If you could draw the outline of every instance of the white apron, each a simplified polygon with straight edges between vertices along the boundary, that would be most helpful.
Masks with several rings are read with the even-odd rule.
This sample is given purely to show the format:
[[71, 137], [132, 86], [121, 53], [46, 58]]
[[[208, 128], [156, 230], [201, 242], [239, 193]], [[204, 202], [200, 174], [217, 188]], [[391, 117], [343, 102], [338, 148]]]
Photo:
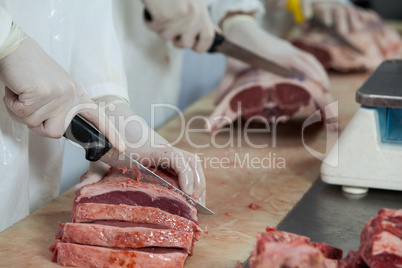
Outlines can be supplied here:
[[[109, 94], [114, 94], [127, 98], [125, 74], [123, 68], [121, 55], [114, 29], [111, 16], [112, 2], [100, 0], [83, 1], [77, 0], [60, 1], [44, 0], [39, 1], [23, 0], [1, 0], [0, 4], [7, 10], [13, 20], [45, 50], [53, 58], [81, 85], [86, 93], [91, 97]], [[8, 115], [3, 102], [0, 102], [0, 227], [1, 231], [26, 216], [31, 212], [48, 202], [58, 195], [59, 191], [64, 145], [64, 138], [57, 140], [37, 136], [29, 132], [25, 126], [13, 121]], [[0, 98], [4, 97], [4, 85], [0, 83]]]
[[113, 1], [114, 21], [122, 49], [124, 64], [127, 77], [130, 105], [133, 111], [137, 114], [141, 116], [154, 128], [158, 127], [172, 117], [178, 114], [173, 108], [160, 108], [154, 109], [155, 114], [152, 113], [152, 104], [168, 104], [177, 106], [179, 97], [181, 68], [182, 64], [182, 54], [181, 50], [174, 47], [171, 42], [166, 42], [158, 35], [147, 28], [143, 21], [143, 13], [144, 7], [140, 1], [117, 1]]

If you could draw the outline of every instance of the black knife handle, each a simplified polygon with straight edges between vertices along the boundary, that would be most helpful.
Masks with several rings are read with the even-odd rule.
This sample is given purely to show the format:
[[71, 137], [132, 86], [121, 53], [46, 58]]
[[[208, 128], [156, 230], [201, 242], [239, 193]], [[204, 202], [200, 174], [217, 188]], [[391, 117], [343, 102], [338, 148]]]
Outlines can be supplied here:
[[144, 17], [147, 22], [152, 22], [152, 17], [149, 11], [145, 8], [144, 11]]
[[222, 35], [216, 32], [215, 33], [214, 40], [211, 46], [208, 51], [209, 53], [213, 53], [218, 52], [219, 48], [220, 45], [225, 41], [225, 37]]
[[[220, 45], [225, 41], [225, 37], [222, 35], [216, 32], [215, 33], [214, 40], [211, 46], [208, 51], [209, 53], [213, 53], [217, 52]], [[145, 8], [144, 11], [144, 19], [148, 22], [152, 22], [152, 16], [149, 11]]]
[[81, 116], [76, 115], [72, 120], [66, 131], [63, 136], [72, 141], [82, 146], [86, 152], [85, 158], [90, 161], [97, 161], [113, 147], [113, 146], [106, 138], [103, 134], [80, 117]]

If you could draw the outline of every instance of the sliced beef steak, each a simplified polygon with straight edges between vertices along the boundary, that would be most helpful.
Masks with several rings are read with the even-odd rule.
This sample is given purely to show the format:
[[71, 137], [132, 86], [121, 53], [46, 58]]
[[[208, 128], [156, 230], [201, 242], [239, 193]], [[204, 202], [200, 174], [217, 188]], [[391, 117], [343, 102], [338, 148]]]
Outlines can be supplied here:
[[192, 251], [193, 239], [193, 233], [168, 229], [160, 225], [131, 223], [127, 222], [116, 222], [102, 221], [104, 222], [84, 223], [65, 223], [62, 227], [62, 233], [60, 239], [63, 242], [91, 245], [115, 248], [133, 248], [156, 247], [178, 248], [185, 249], [190, 255]]
[[326, 69], [332, 69], [341, 72], [352, 72], [357, 71], [374, 70], [383, 60], [398, 58], [402, 58], [402, 41], [397, 31], [384, 23], [378, 22], [372, 23], [368, 22], [365, 28], [351, 33], [344, 37], [364, 52], [364, 56], [341, 44], [336, 40], [327, 34], [316, 29], [307, 28], [296, 38], [291, 42], [296, 46], [314, 55]]
[[[74, 201], [71, 221], [61, 225], [56, 236], [56, 243], [49, 248], [53, 253], [53, 261], [65, 266], [98, 267], [183, 267], [187, 256], [192, 254], [193, 245], [203, 232], [198, 225], [197, 211], [179, 194], [158, 185], [141, 181], [141, 173], [120, 166], [118, 169], [111, 169], [100, 182], [95, 183], [82, 187]], [[176, 186], [178, 182], [177, 176], [174, 172], [167, 169], [154, 169], [154, 171]]]
[[159, 209], [151, 207], [144, 207], [121, 205], [114, 205], [94, 203], [82, 203], [77, 206], [72, 218], [72, 222], [86, 222], [101, 221], [114, 220], [140, 223], [155, 224], [163, 226], [171, 229], [188, 232], [194, 232], [194, 237], [197, 241], [203, 232], [199, 226], [192, 221], [182, 217], [168, 213]]
[[190, 205], [182, 196], [170, 190], [158, 185], [142, 182], [137, 177], [137, 173], [125, 170], [111, 169], [100, 182], [86, 186], [81, 189], [74, 202], [74, 209], [78, 204], [87, 203], [113, 204], [117, 205], [122, 204], [133, 206], [143, 206], [158, 208], [171, 214], [178, 215], [198, 223], [197, 212], [194, 206]]
[[87, 267], [102, 267], [106, 268], [123, 267], [131, 268], [136, 267], [159, 267], [170, 268], [183, 267], [188, 254], [184, 250], [172, 249], [151, 248], [145, 249], [118, 249], [102, 247], [82, 245], [69, 243], [58, 242], [56, 245], [55, 254], [55, 260], [60, 264], [64, 266]]
[[[212, 132], [234, 122], [240, 117], [248, 121], [265, 122], [285, 122], [293, 116], [314, 112], [317, 108], [324, 112], [326, 106], [330, 103], [331, 99], [329, 93], [316, 84], [310, 81], [301, 81], [294, 79], [286, 79], [260, 70], [251, 69], [241, 73], [227, 91], [218, 96], [216, 106], [209, 118]], [[335, 111], [327, 107], [327, 118], [335, 118]]]

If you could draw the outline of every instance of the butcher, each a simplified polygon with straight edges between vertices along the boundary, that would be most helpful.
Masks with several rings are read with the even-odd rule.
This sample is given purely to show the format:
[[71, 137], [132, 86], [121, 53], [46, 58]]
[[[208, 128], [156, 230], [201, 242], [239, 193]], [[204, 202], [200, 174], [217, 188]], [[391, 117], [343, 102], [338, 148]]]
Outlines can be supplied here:
[[[330, 88], [328, 77], [321, 65], [312, 55], [297, 48], [284, 39], [296, 23], [293, 15], [286, 8], [287, 0], [265, 0], [233, 1], [215, 0], [210, 7], [212, 20], [220, 26], [226, 38], [274, 61], [283, 65], [299, 70], [315, 81], [326, 91]], [[251, 67], [231, 58], [226, 58], [226, 64], [221, 63], [220, 59], [212, 59], [206, 55], [200, 56], [190, 51], [185, 52], [185, 62], [191, 63], [183, 70], [184, 82], [188, 81], [182, 89], [181, 98], [184, 100], [180, 107], [185, 107], [188, 101], [194, 101], [218, 85], [218, 97], [228, 90], [233, 79]], [[375, 12], [368, 12], [356, 7], [349, 0], [299, 0], [305, 17], [316, 16], [329, 26], [333, 26], [344, 35], [363, 27], [368, 15], [372, 19], [379, 19]], [[210, 72], [211, 62], [222, 69], [215, 67], [214, 72]], [[225, 12], [225, 5], [230, 7], [229, 12]]]
[[[168, 159], [168, 165], [178, 173], [180, 186], [185, 192], [198, 197], [201, 202], [205, 202], [205, 180], [201, 166], [195, 155], [175, 148], [148, 127], [150, 103], [160, 103], [177, 104], [181, 65], [181, 51], [175, 47], [191, 48], [199, 52], [205, 52], [212, 42], [215, 26], [210, 16], [221, 25], [226, 19], [233, 30], [223, 32], [230, 38], [230, 32], [242, 37], [242, 25], [255, 24], [252, 18], [259, 18], [264, 12], [264, 8], [258, 0], [218, 1], [209, 1], [209, 9], [203, 2], [192, 0], [175, 0], [159, 2], [155, 0], [131, 1], [43, 1], [39, 4], [24, 0], [16, 1], [1, 0], [0, 29], [0, 79], [4, 88], [1, 92], [4, 102], [0, 103], [1, 114], [0, 129], [1, 136], [0, 143], [1, 153], [0, 204], [0, 232], [54, 198], [59, 192], [64, 143], [61, 137], [73, 116], [78, 113], [97, 126], [119, 151], [135, 152], [141, 159], [150, 159], [156, 163], [161, 159]], [[312, 57], [289, 46], [283, 47], [272, 45], [273, 53], [266, 56], [281, 59], [281, 55], [292, 55], [284, 58], [303, 64], [303, 72], [328, 88], [328, 80]], [[91, 165], [86, 177], [89, 184], [101, 178], [108, 167], [100, 162]], [[149, 141], [138, 148], [126, 146], [127, 141], [137, 141], [144, 136], [148, 137], [155, 135], [156, 149]], [[131, 119], [136, 113], [146, 120], [133, 120], [128, 126], [122, 126], [116, 121], [108, 122], [107, 118], [119, 116]], [[143, 23], [144, 6], [148, 9], [155, 19], [150, 23]], [[161, 124], [172, 115], [164, 111], [157, 116], [156, 126]], [[98, 106], [95, 110], [70, 110], [78, 105]], [[233, 19], [231, 23], [228, 19], [245, 13], [249, 18]], [[265, 33], [263, 38], [271, 40]]]
[[[1, 114], [0, 129], [0, 163], [0, 214], [0, 232], [59, 195], [60, 177], [63, 157], [64, 141], [61, 137], [74, 115], [79, 114], [99, 128], [119, 151], [133, 152], [156, 163], [163, 158], [169, 161], [167, 165], [175, 170], [179, 177], [179, 183], [182, 190], [197, 197], [204, 202], [205, 196], [205, 181], [203, 172], [194, 155], [170, 146], [166, 140], [159, 136], [142, 120], [138, 119], [125, 126], [113, 123], [106, 118], [118, 115], [126, 119], [135, 115], [129, 104], [126, 77], [118, 38], [114, 27], [112, 15], [112, 1], [105, 0], [89, 1], [43, 1], [39, 3], [30, 1], [0, 1], [0, 79], [3, 85], [1, 92], [4, 101], [0, 103]], [[167, 28], [161, 34], [174, 29], [181, 29], [174, 34], [179, 34], [184, 38], [175, 45], [194, 45], [195, 39], [194, 33], [202, 33], [197, 40], [197, 50], [205, 50], [212, 42], [213, 28], [208, 16], [206, 7], [195, 1], [186, 1], [191, 3], [197, 15], [175, 17], [167, 16], [168, 21], [163, 23]], [[141, 96], [141, 100], [155, 98], [158, 94], [148, 92], [141, 80], [138, 85], [135, 96]], [[137, 138], [153, 136], [156, 146], [152, 146], [149, 140], [137, 148], [133, 146], [127, 150], [128, 141], [135, 145]], [[144, 65], [143, 59], [132, 55], [132, 59], [142, 66], [141, 70], [152, 70], [151, 66]], [[96, 178], [103, 168], [93, 165], [88, 174]], [[150, 1], [144, 1], [150, 11], [156, 13], [159, 7]], [[191, 29], [182, 29], [179, 25], [193, 25]], [[158, 69], [160, 62], [154, 61], [154, 70]], [[168, 92], [161, 92], [162, 101]], [[165, 84], [161, 78], [159, 85]], [[158, 73], [154, 72], [152, 80]]]
[[[319, 84], [325, 91], [330, 88], [328, 77], [324, 69], [314, 56], [297, 48], [282, 38], [286, 37], [295, 24], [294, 15], [286, 9], [287, 0], [264, 0], [265, 14], [262, 18], [258, 18], [258, 13], [237, 12], [236, 14], [221, 21], [221, 27], [227, 39], [246, 47], [255, 52], [285, 66], [296, 69], [304, 73], [308, 77]], [[304, 17], [308, 18], [314, 15], [321, 20], [327, 25], [333, 27], [343, 34], [347, 34], [360, 29], [364, 26], [365, 17], [370, 16], [379, 19], [374, 13], [361, 11], [361, 9], [354, 7], [348, 0], [301, 0], [300, 3], [302, 12]], [[237, 76], [251, 67], [235, 59], [227, 58], [225, 73], [219, 85], [219, 93], [225, 92]]]

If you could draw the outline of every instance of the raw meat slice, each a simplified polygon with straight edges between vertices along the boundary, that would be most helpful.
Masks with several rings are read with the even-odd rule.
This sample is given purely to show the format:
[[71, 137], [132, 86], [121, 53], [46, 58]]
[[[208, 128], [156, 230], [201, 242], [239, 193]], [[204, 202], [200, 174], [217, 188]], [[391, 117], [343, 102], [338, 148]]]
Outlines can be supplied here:
[[91, 245], [115, 248], [132, 248], [155, 247], [180, 248], [184, 249], [191, 254], [193, 242], [193, 233], [163, 228], [163, 226], [148, 224], [140, 224], [124, 222], [103, 221], [105, 222], [83, 223], [65, 223], [61, 228], [61, 236], [58, 238], [63, 242]]
[[137, 173], [131, 171], [114, 169], [112, 168], [100, 182], [86, 186], [81, 189], [74, 202], [73, 211], [78, 204], [83, 203], [92, 203], [115, 204], [115, 205], [124, 204], [132, 206], [143, 206], [154, 207], [170, 213], [184, 217], [198, 223], [198, 220], [196, 208], [188, 203], [181, 195], [163, 187], [155, 184], [147, 183], [137, 180]]
[[309, 80], [302, 81], [280, 77], [270, 73], [254, 69], [249, 69], [239, 75], [226, 92], [222, 92], [217, 98], [217, 103], [215, 108], [208, 120], [211, 126], [210, 132], [213, 132], [235, 121], [240, 116], [246, 120], [252, 121], [269, 122], [285, 122], [292, 116], [303, 114], [317, 110], [317, 106], [322, 112], [326, 111], [326, 119], [334, 119], [336, 115], [335, 111], [328, 105], [331, 100], [329, 93], [323, 90], [320, 86]]
[[341, 44], [336, 40], [327, 34], [313, 28], [305, 28], [298, 37], [292, 40], [293, 44], [301, 49], [313, 54], [321, 63], [327, 69], [331, 69], [342, 72], [347, 72], [373, 70], [384, 60], [398, 58], [402, 58], [402, 41], [397, 31], [393, 29], [389, 26], [382, 22], [377, 22], [373, 23], [368, 23], [365, 28], [351, 33], [344, 37], [364, 52], [364, 56]]
[[72, 218], [72, 222], [76, 222], [81, 223], [85, 222], [102, 221], [113, 220], [140, 223], [157, 224], [175, 230], [189, 232], [194, 232], [194, 237], [196, 241], [199, 238], [203, 232], [199, 226], [192, 221], [182, 217], [168, 213], [159, 209], [151, 207], [140, 207], [124, 205], [114, 205], [94, 203], [82, 203], [77, 206]]
[[369, 267], [383, 268], [390, 267], [402, 267], [402, 210], [380, 209], [377, 216], [369, 220], [365, 225], [361, 234], [361, 244], [359, 250], [361, 257]]
[[134, 268], [132, 267], [149, 267], [160, 268], [158, 267], [170, 268], [183, 267], [187, 257], [187, 253], [183, 250], [158, 248], [138, 249], [134, 250], [130, 249], [117, 249], [68, 243], [58, 242], [56, 245], [55, 258], [58, 263], [64, 266], [89, 267], [103, 267], [107, 268], [120, 267]]

